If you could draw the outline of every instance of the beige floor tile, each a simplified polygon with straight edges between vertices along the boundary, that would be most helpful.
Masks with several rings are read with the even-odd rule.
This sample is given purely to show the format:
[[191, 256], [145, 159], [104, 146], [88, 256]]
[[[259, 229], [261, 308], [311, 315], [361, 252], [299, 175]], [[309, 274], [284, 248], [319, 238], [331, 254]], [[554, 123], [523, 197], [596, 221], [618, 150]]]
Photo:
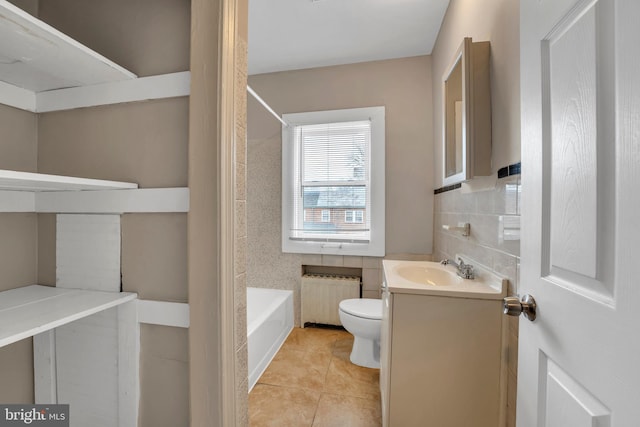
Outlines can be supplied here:
[[379, 400], [356, 398], [322, 393], [312, 427], [377, 427], [381, 426], [381, 408]]
[[349, 427], [376, 427], [381, 425], [379, 382], [379, 370], [360, 367], [352, 364], [349, 359], [354, 337], [346, 331], [314, 328], [295, 328], [285, 343], [249, 395], [250, 427], [272, 426], [285, 427], [322, 426]]
[[302, 351], [289, 348], [287, 349], [282, 348], [260, 378], [258, 383], [300, 388], [304, 389], [322, 391], [330, 363], [332, 354], [325, 352]]
[[324, 392], [341, 395], [373, 399], [380, 399], [379, 380], [379, 370], [375, 369], [367, 368], [355, 365], [348, 360], [348, 353], [346, 359], [341, 357], [333, 357], [331, 361], [324, 386]]
[[353, 336], [349, 334], [349, 335], [343, 337], [339, 337], [335, 342], [332, 349], [332, 354], [334, 357], [338, 357], [344, 360], [348, 360], [352, 349], [354, 340]]
[[311, 427], [320, 396], [318, 392], [261, 384], [257, 384], [250, 393], [249, 400], [250, 419], [248, 424], [252, 427], [280, 427], [284, 426], [301, 427]]
[[285, 349], [293, 349], [305, 351], [324, 352], [330, 352], [335, 341], [340, 338], [344, 337], [347, 332], [342, 330], [315, 328], [294, 328], [285, 342], [282, 348]]

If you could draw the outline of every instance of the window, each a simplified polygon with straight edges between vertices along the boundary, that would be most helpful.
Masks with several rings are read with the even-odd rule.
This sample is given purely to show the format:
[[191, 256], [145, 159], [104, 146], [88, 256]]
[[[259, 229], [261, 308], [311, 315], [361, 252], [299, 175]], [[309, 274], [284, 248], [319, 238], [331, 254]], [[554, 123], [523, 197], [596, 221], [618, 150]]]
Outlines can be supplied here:
[[283, 159], [282, 242], [283, 252], [378, 256], [384, 256], [384, 177], [384, 107], [354, 109], [292, 114], [287, 114], [282, 117], [289, 125], [282, 129]]
[[349, 210], [345, 211], [345, 223], [363, 223], [363, 217], [364, 212], [362, 211], [354, 211]]

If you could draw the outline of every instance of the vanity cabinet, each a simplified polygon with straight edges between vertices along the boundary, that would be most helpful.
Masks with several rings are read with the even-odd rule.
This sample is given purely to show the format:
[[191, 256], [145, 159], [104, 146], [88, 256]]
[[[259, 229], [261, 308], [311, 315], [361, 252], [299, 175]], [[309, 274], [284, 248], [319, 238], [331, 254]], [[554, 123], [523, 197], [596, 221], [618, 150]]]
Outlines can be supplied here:
[[422, 427], [426, 426], [449, 427], [471, 426], [476, 427], [497, 427], [503, 423], [501, 396], [502, 346], [502, 326], [501, 300], [461, 298], [391, 292], [383, 289], [383, 319], [381, 339], [381, 387], [383, 426]]

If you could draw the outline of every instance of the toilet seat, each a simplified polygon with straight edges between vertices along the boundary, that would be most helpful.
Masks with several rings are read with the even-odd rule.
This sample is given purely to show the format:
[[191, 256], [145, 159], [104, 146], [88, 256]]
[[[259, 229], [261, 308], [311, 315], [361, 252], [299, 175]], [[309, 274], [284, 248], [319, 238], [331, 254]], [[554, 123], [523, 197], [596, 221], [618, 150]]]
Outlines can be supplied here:
[[359, 299], [350, 299], [344, 300], [339, 303], [339, 309], [347, 314], [357, 317], [374, 320], [382, 320], [382, 301], [378, 299], [357, 298]]

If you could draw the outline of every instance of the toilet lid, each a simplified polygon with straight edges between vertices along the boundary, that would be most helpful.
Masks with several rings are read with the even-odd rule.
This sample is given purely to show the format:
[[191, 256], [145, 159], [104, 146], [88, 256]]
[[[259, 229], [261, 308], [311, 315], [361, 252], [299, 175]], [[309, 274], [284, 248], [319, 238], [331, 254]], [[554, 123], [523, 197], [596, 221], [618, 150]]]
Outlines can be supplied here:
[[356, 299], [349, 299], [341, 301], [339, 305], [340, 310], [351, 315], [363, 318], [378, 320], [382, 320], [382, 300], [378, 299], [373, 299], [360, 298]]

